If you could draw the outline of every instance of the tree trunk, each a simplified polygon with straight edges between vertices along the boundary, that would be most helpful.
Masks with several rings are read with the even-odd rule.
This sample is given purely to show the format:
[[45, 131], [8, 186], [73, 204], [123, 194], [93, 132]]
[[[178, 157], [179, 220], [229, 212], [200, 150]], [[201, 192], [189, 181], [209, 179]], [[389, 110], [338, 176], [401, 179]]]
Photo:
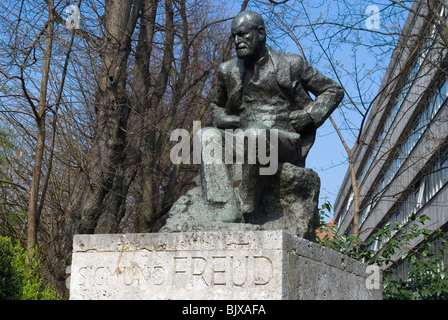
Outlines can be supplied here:
[[[152, 126], [146, 135], [141, 167], [141, 193], [142, 201], [140, 206], [139, 219], [139, 224], [140, 232], [148, 232], [152, 230], [153, 225], [158, 217], [155, 208], [155, 195], [158, 191], [154, 187], [154, 178], [158, 156], [156, 144], [157, 136], [157, 132]], [[153, 92], [150, 98], [149, 107], [147, 115], [147, 119], [154, 119], [155, 110], [161, 101], [163, 96], [166, 91], [174, 57], [174, 39], [175, 35], [174, 18], [174, 12], [172, 0], [165, 0], [165, 7], [166, 12], [165, 23], [165, 34], [164, 51], [161, 69], [158, 75]]]
[[38, 200], [39, 196], [40, 181], [42, 172], [42, 166], [44, 154], [45, 140], [45, 126], [46, 128], [45, 118], [47, 106], [47, 91], [52, 53], [54, 22], [54, 7], [53, 0], [48, 0], [48, 9], [49, 15], [47, 29], [46, 44], [42, 74], [42, 79], [40, 91], [38, 110], [33, 107], [33, 111], [38, 130], [35, 160], [33, 167], [33, 171], [32, 184], [30, 192], [28, 215], [28, 226], [27, 248], [29, 254], [37, 244], [37, 236], [40, 217]]
[[97, 125], [93, 144], [89, 154], [86, 173], [89, 183], [89, 188], [85, 200], [76, 215], [80, 215], [81, 221], [79, 229], [79, 233], [91, 233], [95, 232], [112, 233], [117, 231], [117, 218], [125, 198], [122, 194], [124, 167], [127, 125], [130, 112], [130, 104], [126, 88], [126, 74], [127, 62], [131, 49], [131, 38], [135, 28], [142, 1], [107, 1], [105, 13], [105, 33], [103, 39], [103, 46], [100, 51], [101, 61], [101, 71], [97, 96]]
[[355, 164], [353, 160], [353, 152], [349, 151], [349, 172], [350, 172], [354, 203], [354, 207], [353, 228], [353, 235], [357, 240], [359, 237], [359, 225], [360, 203], [360, 193], [356, 176]]
[[354, 155], [359, 145], [357, 141], [351, 149], [348, 146], [340, 131], [332, 117], [330, 116], [329, 118], [339, 137], [343, 145], [348, 157], [349, 163], [349, 169], [354, 200], [354, 207], [353, 230], [353, 235], [357, 240], [359, 237], [359, 227], [360, 199], [360, 193], [358, 184], [356, 176], [356, 172], [354, 160]]

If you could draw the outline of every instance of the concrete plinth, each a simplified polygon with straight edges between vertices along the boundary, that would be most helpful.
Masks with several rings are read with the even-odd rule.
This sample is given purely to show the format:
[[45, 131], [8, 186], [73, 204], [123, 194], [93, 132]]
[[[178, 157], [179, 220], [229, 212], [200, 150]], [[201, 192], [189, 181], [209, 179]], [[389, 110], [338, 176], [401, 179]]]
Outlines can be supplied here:
[[74, 237], [73, 253], [70, 282], [70, 299], [118, 299], [237, 300], [249, 300], [268, 299], [279, 300], [312, 299], [382, 299], [380, 283], [372, 282], [372, 273], [366, 265], [329, 249], [282, 231], [227, 231], [225, 232], [205, 232], [111, 235], [78, 235]]

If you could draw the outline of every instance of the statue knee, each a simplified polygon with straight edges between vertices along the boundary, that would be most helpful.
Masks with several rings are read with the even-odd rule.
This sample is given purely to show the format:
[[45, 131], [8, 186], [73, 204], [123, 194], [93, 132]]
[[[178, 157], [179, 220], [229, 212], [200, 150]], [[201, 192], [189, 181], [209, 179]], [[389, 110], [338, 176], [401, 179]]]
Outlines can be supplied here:
[[222, 134], [220, 130], [216, 128], [212, 127], [206, 127], [197, 131], [195, 135], [195, 138], [199, 139], [202, 143], [207, 143], [219, 141], [222, 141]]
[[201, 147], [201, 155], [203, 164], [222, 164], [223, 148], [223, 134], [219, 129], [211, 127], [207, 127], [200, 130], [196, 133], [195, 139], [199, 139]]

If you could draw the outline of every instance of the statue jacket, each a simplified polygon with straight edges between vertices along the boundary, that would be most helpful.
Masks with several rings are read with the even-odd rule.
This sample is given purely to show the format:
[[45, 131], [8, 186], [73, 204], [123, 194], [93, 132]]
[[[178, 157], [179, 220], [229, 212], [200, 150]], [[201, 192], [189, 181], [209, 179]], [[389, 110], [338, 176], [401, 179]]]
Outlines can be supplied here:
[[[268, 50], [269, 60], [273, 66], [278, 94], [284, 96], [289, 104], [291, 124], [295, 131], [301, 135], [302, 153], [304, 159], [315, 140], [316, 131], [336, 108], [344, 96], [343, 88], [331, 79], [325, 76], [312, 66], [302, 56]], [[219, 118], [224, 115], [237, 115], [241, 104], [244, 76], [246, 65], [245, 59], [234, 59], [220, 64], [215, 92], [211, 105], [213, 122], [215, 127], [219, 127], [218, 122]], [[315, 97], [311, 98], [310, 93]]]

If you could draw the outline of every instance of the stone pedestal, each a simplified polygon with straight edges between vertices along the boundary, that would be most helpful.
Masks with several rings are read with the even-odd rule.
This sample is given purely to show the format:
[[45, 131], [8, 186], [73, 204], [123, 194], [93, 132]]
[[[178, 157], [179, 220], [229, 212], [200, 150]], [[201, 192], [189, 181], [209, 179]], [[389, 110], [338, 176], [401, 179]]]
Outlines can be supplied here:
[[70, 299], [145, 299], [210, 300], [241, 300], [352, 299], [382, 299], [380, 282], [372, 285], [368, 266], [329, 249], [282, 231], [225, 231], [223, 232], [202, 232], [150, 234], [102, 235], [78, 235], [74, 237], [73, 254], [70, 282]]

